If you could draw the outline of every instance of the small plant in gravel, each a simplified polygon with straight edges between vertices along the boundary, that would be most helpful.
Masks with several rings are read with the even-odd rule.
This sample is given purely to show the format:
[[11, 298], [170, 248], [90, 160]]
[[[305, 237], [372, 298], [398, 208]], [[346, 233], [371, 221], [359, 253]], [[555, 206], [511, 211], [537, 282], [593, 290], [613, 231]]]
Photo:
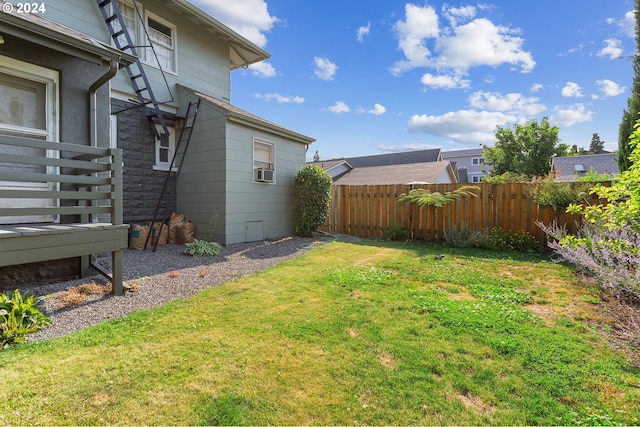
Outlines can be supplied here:
[[17, 288], [16, 291], [0, 294], [0, 349], [25, 341], [29, 333], [35, 332], [40, 329], [51, 325], [50, 319], [40, 311], [39, 306], [40, 301], [33, 295], [28, 292], [21, 294]]
[[220, 252], [221, 246], [219, 243], [202, 240], [195, 239], [192, 243], [187, 243], [183, 252], [184, 254], [196, 257], [215, 256]]

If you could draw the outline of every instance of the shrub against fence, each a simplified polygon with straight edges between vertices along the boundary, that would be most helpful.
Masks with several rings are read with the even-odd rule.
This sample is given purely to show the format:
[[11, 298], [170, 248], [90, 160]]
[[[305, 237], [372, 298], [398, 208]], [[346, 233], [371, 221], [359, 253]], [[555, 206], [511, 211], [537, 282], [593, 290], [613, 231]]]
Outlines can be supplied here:
[[533, 235], [541, 243], [545, 241], [545, 235], [536, 224], [537, 220], [548, 225], [555, 219], [561, 226], [565, 224], [570, 232], [575, 231], [575, 222], [580, 218], [570, 214], [561, 213], [557, 214], [547, 207], [541, 207], [534, 203], [527, 190], [528, 183], [512, 183], [510, 184], [476, 184], [481, 188], [475, 191], [477, 196], [454, 201], [442, 207], [428, 207], [420, 208], [411, 204], [400, 204], [397, 199], [401, 194], [406, 193], [413, 189], [422, 188], [443, 193], [456, 190], [465, 184], [376, 185], [368, 186], [354, 186], [338, 185], [332, 187], [332, 197], [327, 220], [319, 229], [329, 233], [339, 233], [365, 237], [383, 237], [386, 229], [390, 226], [400, 225], [406, 229], [411, 237], [428, 240], [443, 240], [445, 230], [468, 228], [473, 231], [498, 227], [506, 231], [514, 233], [524, 231]]

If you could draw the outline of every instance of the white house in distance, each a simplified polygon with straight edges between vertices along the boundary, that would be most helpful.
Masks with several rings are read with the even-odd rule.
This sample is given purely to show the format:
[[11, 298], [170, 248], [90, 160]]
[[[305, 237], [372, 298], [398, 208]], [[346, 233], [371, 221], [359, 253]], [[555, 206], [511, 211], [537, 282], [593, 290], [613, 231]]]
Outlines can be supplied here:
[[484, 164], [484, 159], [482, 155], [483, 149], [481, 148], [476, 148], [472, 149], [467, 149], [447, 151], [442, 151], [442, 159], [450, 161], [453, 165], [454, 169], [457, 169], [460, 180], [460, 182], [479, 183], [481, 182], [483, 178], [489, 176], [490, 170], [490, 166]]

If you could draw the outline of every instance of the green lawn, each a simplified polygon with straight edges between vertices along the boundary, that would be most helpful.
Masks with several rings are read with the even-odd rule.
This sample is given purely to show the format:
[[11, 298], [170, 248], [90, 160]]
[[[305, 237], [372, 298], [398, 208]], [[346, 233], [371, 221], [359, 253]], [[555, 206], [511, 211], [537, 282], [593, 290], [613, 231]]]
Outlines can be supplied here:
[[334, 242], [263, 272], [203, 292], [191, 298], [94, 327], [67, 337], [0, 351], [0, 424], [93, 425], [97, 424], [162, 425], [429, 425], [591, 425], [636, 424], [640, 423], [640, 373], [620, 353], [611, 349], [594, 329], [600, 318], [597, 291], [579, 287], [570, 267], [550, 263], [542, 256], [472, 250], [450, 250], [437, 246], [380, 242], [353, 244]]

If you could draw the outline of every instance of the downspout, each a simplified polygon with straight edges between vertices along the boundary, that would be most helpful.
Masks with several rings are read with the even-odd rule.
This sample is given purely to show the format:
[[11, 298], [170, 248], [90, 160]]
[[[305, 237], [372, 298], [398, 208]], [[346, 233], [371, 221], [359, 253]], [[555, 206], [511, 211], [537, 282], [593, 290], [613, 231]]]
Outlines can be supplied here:
[[89, 103], [90, 107], [89, 128], [89, 137], [90, 145], [97, 148], [97, 90], [114, 77], [117, 73], [119, 69], [119, 64], [117, 60], [112, 60], [108, 71], [91, 85], [89, 89]]
[[[90, 146], [94, 147], [98, 147], [97, 128], [97, 90], [101, 87], [115, 76], [119, 70], [119, 62], [115, 60], [111, 60], [109, 70], [97, 80], [89, 87], [89, 105], [90, 109], [89, 120], [89, 136]], [[89, 260], [89, 264], [96, 270], [112, 281], [112, 277], [106, 269], [94, 261], [90, 255]], [[92, 216], [92, 221], [98, 219], [94, 216]]]

